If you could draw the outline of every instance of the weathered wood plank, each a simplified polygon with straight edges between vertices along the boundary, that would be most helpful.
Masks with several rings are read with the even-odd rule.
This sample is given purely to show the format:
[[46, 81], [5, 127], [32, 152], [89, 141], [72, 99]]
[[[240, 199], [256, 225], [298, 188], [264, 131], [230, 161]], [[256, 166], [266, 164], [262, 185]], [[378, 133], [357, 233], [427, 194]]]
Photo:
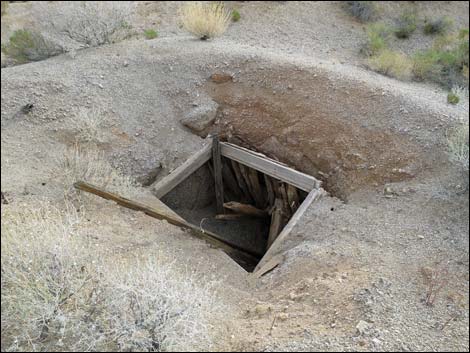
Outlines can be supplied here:
[[275, 199], [275, 194], [273, 186], [271, 179], [268, 175], [264, 174], [263, 174], [267, 191], [268, 203], [268, 207], [272, 207], [274, 205]]
[[212, 157], [214, 176], [217, 213], [221, 214], [225, 213], [224, 205], [224, 196], [222, 170], [222, 164], [220, 150], [219, 140], [217, 135], [214, 135], [212, 139]]
[[283, 242], [289, 235], [292, 230], [296, 224], [311, 204], [325, 195], [326, 195], [326, 191], [321, 188], [319, 189], [314, 189], [309, 193], [304, 201], [297, 210], [294, 214], [263, 257], [254, 270], [255, 272], [261, 268], [269, 259], [279, 251]]
[[264, 210], [259, 209], [253, 206], [248, 204], [244, 204], [237, 202], [231, 201], [233, 202], [228, 202], [223, 204], [223, 207], [232, 211], [236, 213], [242, 214], [254, 217], [263, 218], [268, 217], [268, 212]]
[[239, 164], [239, 168], [244, 181], [247, 186], [249, 197], [255, 201], [255, 204], [257, 204], [257, 200], [255, 195], [249, 174], [249, 168], [242, 164]]
[[235, 176], [228, 159], [224, 158], [223, 157], [222, 164], [222, 173], [224, 185], [231, 191], [233, 192], [233, 194], [239, 197], [242, 196], [243, 193], [239, 186]]
[[282, 229], [283, 223], [283, 204], [282, 200], [278, 199], [275, 200], [275, 201], [273, 210], [271, 216], [271, 221], [267, 245], [267, 249], [271, 248], [270, 247], [274, 242], [278, 236]]
[[321, 185], [321, 181], [311, 176], [289, 167], [277, 161], [271, 159], [263, 155], [229, 143], [220, 142], [222, 155], [238, 162], [242, 164], [290, 184], [309, 193], [313, 189], [318, 189]]
[[161, 180], [153, 187], [153, 192], [157, 198], [161, 198], [183, 181], [208, 161], [209, 161], [212, 155], [212, 141], [204, 146], [201, 150], [197, 152], [182, 164]]
[[165, 220], [169, 223], [184, 229], [189, 230], [192, 235], [205, 240], [215, 247], [219, 248], [225, 252], [230, 256], [236, 258], [240, 257], [249, 261], [255, 261], [261, 254], [252, 251], [252, 250], [242, 248], [236, 244], [234, 244], [214, 233], [202, 229], [187, 222], [188, 221], [178, 219], [169, 214], [165, 214], [155, 209], [142, 204], [141, 203], [124, 198], [118, 195], [104, 190], [96, 186], [82, 181], [79, 181], [73, 184], [76, 189], [94, 194], [105, 199], [111, 200], [122, 206], [136, 211], [140, 211], [154, 218]]
[[266, 197], [261, 187], [259, 180], [258, 171], [252, 168], [247, 168], [248, 174], [248, 176], [255, 201], [256, 206], [259, 208], [264, 208], [266, 205]]
[[251, 203], [253, 202], [250, 192], [243, 176], [241, 172], [240, 165], [240, 164], [232, 160], [231, 161], [232, 167], [234, 171], [235, 176], [237, 180], [238, 184], [242, 190], [243, 196], [246, 202]]
[[284, 255], [277, 255], [272, 258], [261, 268], [255, 272], [253, 272], [252, 277], [256, 279], [257, 279], [263, 276], [271, 271], [281, 264], [284, 260]]
[[295, 187], [289, 184], [286, 184], [287, 192], [288, 203], [292, 213], [294, 213], [297, 209], [299, 205], [299, 198], [297, 190]]

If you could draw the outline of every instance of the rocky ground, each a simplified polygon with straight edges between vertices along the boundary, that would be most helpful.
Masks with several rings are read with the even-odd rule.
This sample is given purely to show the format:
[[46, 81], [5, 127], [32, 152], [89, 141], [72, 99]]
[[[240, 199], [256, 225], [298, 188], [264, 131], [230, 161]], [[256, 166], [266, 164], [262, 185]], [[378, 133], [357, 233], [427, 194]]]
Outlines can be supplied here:
[[[216, 130], [229, 140], [251, 147], [322, 179], [331, 195], [311, 205], [279, 252], [285, 255], [284, 263], [259, 280], [246, 273], [226, 255], [170, 225], [113, 205], [88, 199], [92, 225], [104, 234], [96, 243], [109, 248], [116, 254], [161, 252], [166, 257], [221, 281], [221, 300], [236, 308], [234, 316], [226, 318], [227, 333], [217, 346], [220, 350], [299, 351], [351, 350], [366, 351], [469, 351], [468, 174], [447, 160], [446, 132], [461, 121], [468, 121], [468, 101], [453, 107], [445, 102], [446, 92], [432, 85], [397, 81], [364, 69], [359, 51], [364, 35], [364, 26], [350, 18], [337, 2], [232, 2], [231, 6], [238, 7], [243, 19], [232, 25], [224, 37], [207, 42], [196, 41], [178, 27], [175, 14], [179, 5], [175, 2], [138, 2], [137, 28], [156, 27], [161, 36], [153, 40], [134, 38], [117, 44], [79, 51], [39, 62], [2, 69], [1, 114], [1, 188], [12, 204], [38, 197], [60, 202], [63, 190], [58, 180], [57, 160], [79, 139], [85, 146], [92, 140], [113, 166], [134, 179], [152, 178], [141, 191], [149, 197], [155, 174], [158, 181], [203, 145], [201, 137]], [[423, 14], [439, 11], [468, 27], [468, 2], [433, 2], [420, 5]], [[16, 13], [26, 22], [31, 3], [10, 5], [11, 19], [2, 22], [2, 42], [5, 26], [12, 30]], [[433, 307], [423, 303], [433, 277], [444, 284]], [[102, 118], [90, 123], [79, 114], [82, 108]], [[214, 73], [231, 77], [227, 82], [217, 83], [210, 78]], [[383, 2], [392, 14], [400, 11], [393, 3]], [[28, 104], [34, 105], [29, 113], [21, 109]]]

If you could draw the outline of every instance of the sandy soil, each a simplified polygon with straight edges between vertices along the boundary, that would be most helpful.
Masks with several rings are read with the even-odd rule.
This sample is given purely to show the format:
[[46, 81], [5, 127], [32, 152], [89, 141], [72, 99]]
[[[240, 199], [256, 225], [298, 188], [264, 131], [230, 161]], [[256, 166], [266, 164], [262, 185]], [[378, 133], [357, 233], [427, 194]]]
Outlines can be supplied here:
[[[223, 350], [335, 351], [356, 350], [469, 351], [468, 175], [447, 160], [445, 133], [459, 122], [468, 120], [468, 101], [456, 106], [447, 105], [445, 92], [431, 85], [402, 82], [363, 69], [359, 52], [365, 27], [350, 18], [336, 2], [234, 2], [230, 5], [239, 8], [243, 20], [232, 25], [223, 38], [201, 43], [179, 29], [174, 14], [178, 6], [175, 2], [141, 2], [137, 28], [157, 27], [161, 37], [151, 41], [136, 38], [110, 46], [78, 51], [74, 57], [64, 55], [40, 62], [1, 69], [1, 186], [12, 203], [33, 197], [60, 200], [62, 190], [52, 170], [66, 147], [72, 145], [77, 135], [77, 112], [80, 107], [99, 108], [105, 115], [98, 125], [100, 147], [114, 166], [134, 178], [146, 173], [158, 162], [162, 167], [160, 179], [202, 146], [202, 139], [180, 123], [189, 112], [214, 100], [218, 105], [216, 121], [199, 135], [218, 130], [228, 139], [260, 151], [323, 179], [331, 195], [310, 207], [280, 251], [286, 260], [272, 272], [257, 280], [240, 269], [228, 256], [166, 223], [108, 204], [90, 202], [92, 226], [107, 235], [97, 239], [97, 244], [111, 247], [117, 254], [159, 252], [185, 266], [221, 279], [221, 299], [236, 309], [236, 315], [226, 320], [227, 334], [217, 348]], [[424, 305], [427, 267], [448, 270], [447, 282], [434, 307]], [[468, 2], [421, 4], [422, 14], [440, 11], [468, 27]], [[215, 73], [231, 74], [233, 81], [221, 84], [211, 83], [210, 76]], [[11, 11], [23, 14], [31, 4], [11, 4]], [[35, 105], [28, 115], [20, 111], [28, 102]], [[392, 14], [400, 10], [387, 2]]]

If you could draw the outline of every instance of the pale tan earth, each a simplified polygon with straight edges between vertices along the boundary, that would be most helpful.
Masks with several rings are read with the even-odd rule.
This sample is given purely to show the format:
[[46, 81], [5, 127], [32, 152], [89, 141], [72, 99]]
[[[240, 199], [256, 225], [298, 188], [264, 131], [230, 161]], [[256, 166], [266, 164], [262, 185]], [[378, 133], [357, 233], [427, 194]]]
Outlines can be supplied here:
[[[469, 351], [469, 247], [468, 174], [449, 161], [446, 144], [447, 130], [468, 119], [468, 101], [453, 106], [446, 103], [446, 92], [430, 84], [398, 81], [367, 70], [359, 51], [364, 39], [364, 26], [345, 13], [338, 2], [262, 2], [230, 2], [240, 10], [241, 20], [231, 25], [225, 36], [206, 42], [197, 41], [177, 26], [176, 14], [178, 2], [139, 2], [135, 28], [156, 28], [161, 36], [151, 41], [138, 37], [112, 45], [78, 51], [74, 57], [64, 55], [36, 63], [2, 68], [1, 114], [1, 188], [12, 204], [36, 197], [50, 199], [60, 203], [61, 189], [51, 171], [66, 147], [72, 145], [76, 134], [74, 119], [77, 107], [100, 107], [106, 114], [100, 129], [103, 135], [100, 145], [112, 165], [133, 177], [160, 162], [163, 168], [157, 180], [182, 163], [202, 145], [202, 139], [179, 122], [189, 113], [213, 100], [218, 104], [216, 120], [198, 135], [218, 131], [226, 139], [261, 152], [322, 179], [331, 196], [311, 205], [281, 249], [286, 261], [259, 280], [244, 271], [224, 253], [162, 221], [89, 198], [90, 220], [98, 246], [108, 247], [115, 256], [160, 252], [164, 258], [174, 259], [184, 267], [220, 280], [220, 299], [235, 311], [218, 324], [227, 332], [217, 341], [218, 350], [353, 351]], [[422, 15], [440, 13], [454, 18], [456, 23], [468, 29], [468, 2], [418, 2]], [[423, 304], [427, 288], [421, 269], [447, 267], [450, 278], [433, 308]], [[32, 3], [11, 4], [5, 24], [2, 17], [2, 37], [17, 26], [16, 18], [26, 24]], [[384, 1], [384, 16], [399, 13], [399, 4]], [[232, 81], [214, 84], [209, 77], [215, 73], [232, 75]], [[418, 35], [403, 50], [427, 46], [423, 36]], [[26, 103], [35, 103], [32, 112], [26, 115], [18, 112]]]

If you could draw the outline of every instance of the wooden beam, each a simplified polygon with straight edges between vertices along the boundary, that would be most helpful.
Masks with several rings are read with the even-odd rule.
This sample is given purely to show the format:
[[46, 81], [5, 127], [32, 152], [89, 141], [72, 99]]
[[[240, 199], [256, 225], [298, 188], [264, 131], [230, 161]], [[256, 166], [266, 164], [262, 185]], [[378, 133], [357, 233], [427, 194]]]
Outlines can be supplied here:
[[243, 248], [223, 238], [216, 234], [191, 224], [184, 220], [181, 220], [169, 214], [163, 213], [155, 209], [141, 203], [124, 198], [118, 195], [104, 190], [96, 186], [82, 181], [79, 181], [73, 184], [76, 189], [91, 193], [108, 200], [112, 200], [121, 206], [137, 211], [143, 212], [149, 216], [162, 220], [165, 220], [169, 223], [184, 229], [189, 230], [192, 235], [205, 240], [215, 247], [221, 249], [232, 257], [244, 259], [248, 261], [255, 261], [261, 254]]
[[214, 135], [212, 139], [212, 157], [214, 176], [217, 214], [221, 214], [225, 213], [224, 205], [224, 195], [222, 173], [222, 164], [220, 150], [219, 140], [217, 135]]
[[243, 195], [246, 202], [251, 203], [253, 202], [249, 189], [241, 172], [240, 166], [241, 165], [233, 160], [231, 160], [232, 167], [234, 171], [234, 173]]
[[267, 250], [272, 245], [280, 233], [282, 229], [283, 217], [283, 203], [281, 199], [276, 198], [274, 203], [274, 207], [271, 216], [271, 220], [268, 239], [267, 244]]
[[268, 217], [268, 212], [257, 208], [253, 206], [248, 204], [244, 204], [237, 202], [232, 201], [223, 204], [223, 207], [232, 211], [236, 213], [254, 217], [263, 218]]
[[283, 242], [289, 235], [292, 230], [296, 224], [311, 204], [325, 195], [326, 195], [326, 191], [321, 188], [312, 190], [294, 214], [271, 246], [267, 251], [254, 270], [255, 272], [261, 268], [274, 255], [279, 251]]
[[263, 155], [229, 143], [220, 142], [222, 155], [242, 164], [290, 184], [304, 191], [309, 192], [313, 189], [317, 189], [321, 187], [321, 181], [311, 176], [289, 167], [277, 161], [271, 159]]
[[154, 195], [158, 198], [162, 198], [164, 196], [180, 183], [188, 177], [208, 161], [209, 161], [212, 155], [212, 142], [208, 142], [201, 150], [197, 152], [182, 164], [162, 179], [153, 187], [153, 191]]

